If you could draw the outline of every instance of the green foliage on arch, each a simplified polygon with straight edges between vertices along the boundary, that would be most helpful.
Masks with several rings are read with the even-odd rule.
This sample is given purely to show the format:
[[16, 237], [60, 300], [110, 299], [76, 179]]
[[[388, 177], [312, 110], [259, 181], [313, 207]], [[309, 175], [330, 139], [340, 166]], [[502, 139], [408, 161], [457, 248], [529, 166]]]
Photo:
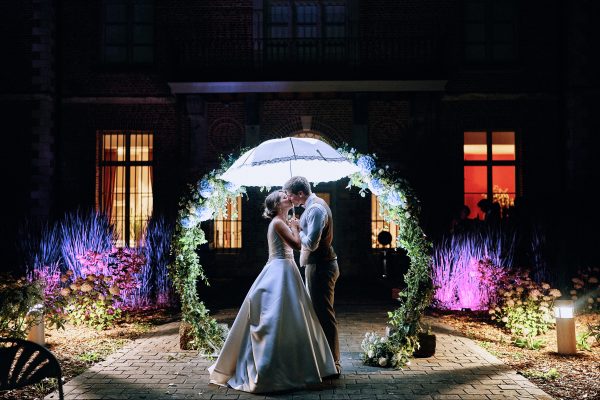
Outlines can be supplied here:
[[[406, 251], [411, 263], [404, 277], [406, 287], [400, 294], [399, 307], [388, 314], [391, 328], [389, 336], [379, 337], [371, 332], [367, 333], [363, 342], [364, 360], [367, 364], [400, 368], [405, 365], [418, 345], [417, 335], [421, 330], [420, 322], [422, 314], [431, 301], [433, 290], [430, 267], [431, 263], [431, 243], [424, 234], [418, 220], [420, 209], [419, 202], [409, 184], [387, 168], [378, 168], [375, 162], [375, 156], [362, 155], [352, 149], [340, 148], [341, 153], [360, 168], [360, 172], [351, 176], [348, 188], [357, 187], [363, 196], [369, 191], [378, 196], [379, 205], [386, 219], [400, 226], [400, 233], [396, 243]], [[171, 249], [173, 260], [169, 268], [175, 287], [181, 298], [183, 321], [192, 326], [193, 346], [207, 354], [217, 354], [223, 344], [227, 331], [214, 320], [198, 296], [196, 286], [199, 278], [208, 284], [197, 251], [199, 245], [206, 243], [205, 235], [200, 226], [200, 222], [212, 219], [217, 212], [225, 212], [227, 202], [245, 194], [245, 189], [223, 182], [218, 178], [243, 152], [232, 155], [223, 160], [219, 169], [211, 171], [195, 186], [190, 185], [189, 192], [180, 203], [180, 209]]]
[[[183, 321], [191, 326], [192, 342], [187, 345], [192, 348], [196, 348], [208, 355], [218, 354], [227, 335], [227, 329], [210, 316], [209, 311], [199, 297], [197, 291], [198, 278], [208, 285], [209, 283], [202, 267], [197, 250], [200, 245], [207, 243], [205, 234], [200, 225], [201, 222], [211, 220], [220, 212], [226, 217], [228, 201], [235, 207], [237, 201], [231, 201], [245, 193], [245, 189], [225, 182], [218, 178], [236, 159], [232, 155], [222, 160], [220, 168], [212, 171], [206, 175], [195, 185], [189, 185], [188, 192], [180, 202], [178, 217], [171, 245], [172, 262], [169, 266], [169, 274], [180, 297], [182, 316]], [[233, 213], [237, 212], [234, 207]]]
[[376, 165], [375, 156], [361, 155], [353, 149], [347, 150], [340, 148], [340, 152], [359, 167], [361, 171], [351, 176], [348, 187], [357, 186], [364, 197], [367, 190], [376, 195], [382, 214], [387, 221], [395, 223], [400, 227], [397, 245], [405, 250], [410, 260], [410, 266], [404, 277], [405, 287], [399, 294], [399, 307], [388, 314], [388, 323], [391, 329], [387, 336], [381, 337], [372, 332], [367, 332], [362, 343], [364, 363], [371, 365], [398, 368], [404, 367], [418, 345], [417, 335], [422, 331], [420, 320], [426, 308], [430, 305], [433, 294], [433, 286], [431, 274], [431, 242], [425, 235], [419, 224], [420, 205], [415, 193], [407, 181], [396, 174], [387, 167], [381, 168]]

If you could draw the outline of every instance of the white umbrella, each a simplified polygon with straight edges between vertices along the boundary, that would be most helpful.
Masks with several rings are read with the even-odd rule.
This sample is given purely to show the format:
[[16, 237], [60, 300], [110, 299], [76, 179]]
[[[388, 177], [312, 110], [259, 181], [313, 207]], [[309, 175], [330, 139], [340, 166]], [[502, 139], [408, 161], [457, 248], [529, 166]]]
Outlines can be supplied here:
[[304, 176], [309, 181], [314, 183], [334, 181], [350, 175], [359, 171], [358, 167], [325, 142], [316, 139], [288, 137], [286, 138], [267, 140], [256, 147], [246, 152], [236, 160], [232, 166], [220, 178], [241, 186], [262, 186], [271, 187], [282, 186], [291, 176]]

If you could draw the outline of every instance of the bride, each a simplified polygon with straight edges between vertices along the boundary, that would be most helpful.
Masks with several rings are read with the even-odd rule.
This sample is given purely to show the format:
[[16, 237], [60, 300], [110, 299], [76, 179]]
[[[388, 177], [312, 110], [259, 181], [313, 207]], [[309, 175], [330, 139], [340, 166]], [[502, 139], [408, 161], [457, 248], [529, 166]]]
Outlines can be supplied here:
[[238, 390], [255, 393], [279, 391], [304, 387], [306, 384], [319, 383], [323, 378], [337, 373], [333, 357], [308, 295], [293, 257], [293, 248], [300, 249], [299, 226], [297, 219], [287, 222], [288, 211], [294, 206], [283, 191], [275, 191], [266, 196], [264, 216], [271, 219], [267, 233], [269, 252], [268, 262], [254, 282], [241, 306], [216, 363], [209, 368], [211, 384], [226, 385]]

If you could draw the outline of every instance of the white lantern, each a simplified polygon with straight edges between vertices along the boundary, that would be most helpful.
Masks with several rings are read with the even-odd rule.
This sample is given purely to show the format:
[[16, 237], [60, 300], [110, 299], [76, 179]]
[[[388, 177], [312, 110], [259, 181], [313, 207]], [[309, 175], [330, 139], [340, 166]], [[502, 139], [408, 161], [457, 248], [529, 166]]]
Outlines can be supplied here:
[[574, 316], [574, 304], [572, 300], [556, 300], [554, 306], [556, 322], [557, 342], [557, 350], [559, 354], [576, 354], [577, 351], [576, 346], [575, 321]]

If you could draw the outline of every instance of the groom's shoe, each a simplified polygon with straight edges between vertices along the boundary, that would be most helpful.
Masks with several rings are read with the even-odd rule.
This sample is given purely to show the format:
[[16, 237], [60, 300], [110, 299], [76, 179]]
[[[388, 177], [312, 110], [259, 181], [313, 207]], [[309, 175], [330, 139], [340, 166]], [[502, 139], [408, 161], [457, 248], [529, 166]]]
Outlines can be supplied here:
[[337, 372], [336, 374], [333, 374], [329, 376], [323, 377], [326, 379], [339, 379], [341, 375], [342, 369], [340, 364], [336, 364], [336, 368]]

